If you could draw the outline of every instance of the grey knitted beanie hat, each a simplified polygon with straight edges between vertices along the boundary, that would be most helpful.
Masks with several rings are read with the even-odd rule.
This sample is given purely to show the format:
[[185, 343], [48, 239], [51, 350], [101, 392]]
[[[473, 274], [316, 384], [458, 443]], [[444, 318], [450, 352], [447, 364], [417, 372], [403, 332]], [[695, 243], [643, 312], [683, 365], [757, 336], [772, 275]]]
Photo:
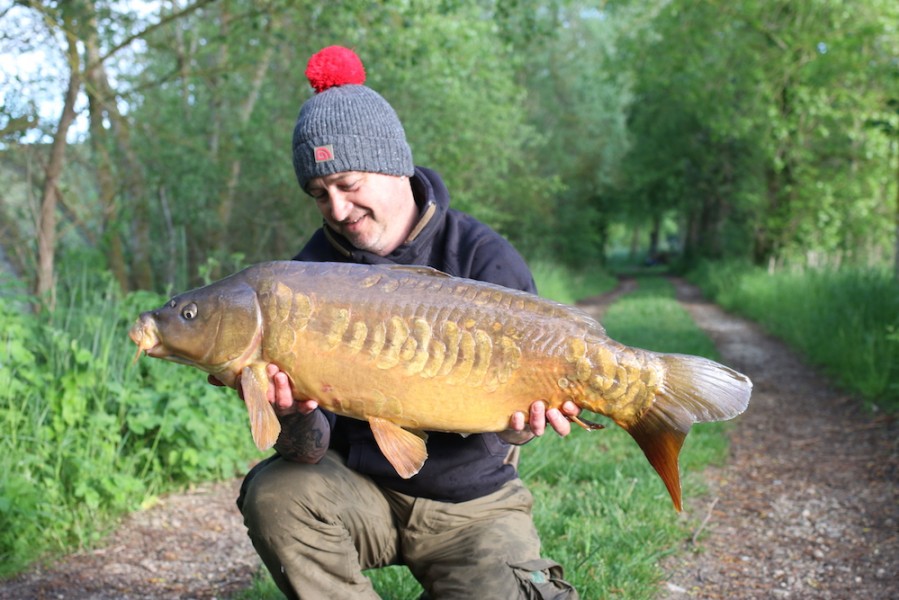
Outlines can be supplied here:
[[358, 171], [410, 176], [414, 173], [411, 150], [406, 140], [404, 129], [396, 113], [387, 101], [377, 93], [364, 85], [365, 71], [361, 61], [353, 51], [339, 46], [330, 46], [313, 55], [308, 62], [305, 74], [316, 92], [301, 108], [293, 134], [293, 162], [298, 182], [305, 191], [310, 179], [345, 171]]

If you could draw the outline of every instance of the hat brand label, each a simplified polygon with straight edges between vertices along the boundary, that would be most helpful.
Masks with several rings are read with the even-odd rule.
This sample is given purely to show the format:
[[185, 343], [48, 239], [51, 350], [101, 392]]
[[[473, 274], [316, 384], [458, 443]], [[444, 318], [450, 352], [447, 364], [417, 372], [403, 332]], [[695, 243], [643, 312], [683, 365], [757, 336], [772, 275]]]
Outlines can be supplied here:
[[328, 162], [334, 160], [333, 146], [329, 144], [330, 145], [319, 146], [314, 148], [314, 159], [316, 163]]

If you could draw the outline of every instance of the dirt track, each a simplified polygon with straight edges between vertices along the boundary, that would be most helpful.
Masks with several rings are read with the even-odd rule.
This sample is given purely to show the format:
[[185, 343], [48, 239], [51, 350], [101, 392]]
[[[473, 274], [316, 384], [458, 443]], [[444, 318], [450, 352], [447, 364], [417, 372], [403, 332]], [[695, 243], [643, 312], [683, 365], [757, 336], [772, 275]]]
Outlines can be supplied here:
[[671, 574], [665, 587], [667, 598], [767, 598], [888, 600], [899, 598], [899, 428], [894, 418], [863, 413], [858, 402], [829, 386], [825, 379], [800, 361], [790, 350], [749, 322], [729, 315], [703, 300], [696, 289], [679, 281], [678, 296], [699, 326], [713, 338], [725, 363], [749, 375], [755, 383], [750, 408], [738, 420], [732, 435], [731, 459], [726, 467], [707, 473], [713, 492], [705, 507], [697, 504], [690, 509], [700, 520], [708, 518], [698, 544], [686, 543], [684, 550], [668, 563]]
[[[727, 466], [707, 472], [712, 492], [706, 501], [695, 499], [686, 508], [697, 524], [695, 536], [666, 565], [669, 576], [660, 591], [665, 600], [688, 598], [762, 599], [768, 598], [885, 600], [899, 598], [899, 428], [895, 419], [862, 413], [857, 402], [837, 391], [781, 344], [750, 323], [728, 315], [702, 300], [696, 289], [678, 281], [679, 297], [699, 325], [714, 338], [724, 362], [748, 374], [756, 384], [750, 409], [737, 420], [732, 436], [732, 457]], [[221, 598], [247, 586], [258, 563], [234, 504], [238, 482], [232, 481], [165, 498], [155, 508], [130, 516], [102, 549], [78, 554], [0, 584], [0, 599]], [[584, 303], [590, 312], [600, 312], [613, 295]]]

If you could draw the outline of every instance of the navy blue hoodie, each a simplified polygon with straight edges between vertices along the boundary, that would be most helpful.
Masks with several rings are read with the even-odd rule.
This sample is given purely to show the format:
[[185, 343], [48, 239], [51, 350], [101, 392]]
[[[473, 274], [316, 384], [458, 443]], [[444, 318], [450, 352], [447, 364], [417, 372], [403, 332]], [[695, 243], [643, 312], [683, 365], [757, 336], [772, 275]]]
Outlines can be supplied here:
[[[322, 262], [353, 262], [367, 264], [427, 265], [452, 275], [488, 282], [534, 293], [536, 286], [525, 261], [507, 241], [489, 227], [466, 214], [449, 208], [449, 194], [438, 174], [426, 168], [416, 167], [411, 183], [420, 215], [419, 223], [407, 242], [385, 257], [357, 249], [326, 225], [317, 231], [294, 260]], [[367, 422], [340, 416], [324, 411], [332, 427], [330, 447], [345, 456], [349, 467], [372, 478], [378, 484], [405, 494], [442, 501], [459, 502], [487, 495], [517, 476], [514, 467], [504, 464], [510, 446], [493, 433], [464, 436], [457, 434], [428, 432], [428, 459], [419, 473], [410, 479], [401, 479], [380, 451]]]

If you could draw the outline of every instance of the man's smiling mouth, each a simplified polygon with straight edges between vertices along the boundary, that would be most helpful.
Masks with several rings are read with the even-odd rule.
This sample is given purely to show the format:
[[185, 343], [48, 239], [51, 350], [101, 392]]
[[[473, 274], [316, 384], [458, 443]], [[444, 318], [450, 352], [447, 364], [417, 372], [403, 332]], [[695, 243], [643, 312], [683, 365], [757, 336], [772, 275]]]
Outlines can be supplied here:
[[353, 231], [357, 230], [360, 225], [365, 219], [368, 215], [362, 215], [357, 218], [351, 221], [348, 220], [341, 223], [342, 228], [348, 231]]

